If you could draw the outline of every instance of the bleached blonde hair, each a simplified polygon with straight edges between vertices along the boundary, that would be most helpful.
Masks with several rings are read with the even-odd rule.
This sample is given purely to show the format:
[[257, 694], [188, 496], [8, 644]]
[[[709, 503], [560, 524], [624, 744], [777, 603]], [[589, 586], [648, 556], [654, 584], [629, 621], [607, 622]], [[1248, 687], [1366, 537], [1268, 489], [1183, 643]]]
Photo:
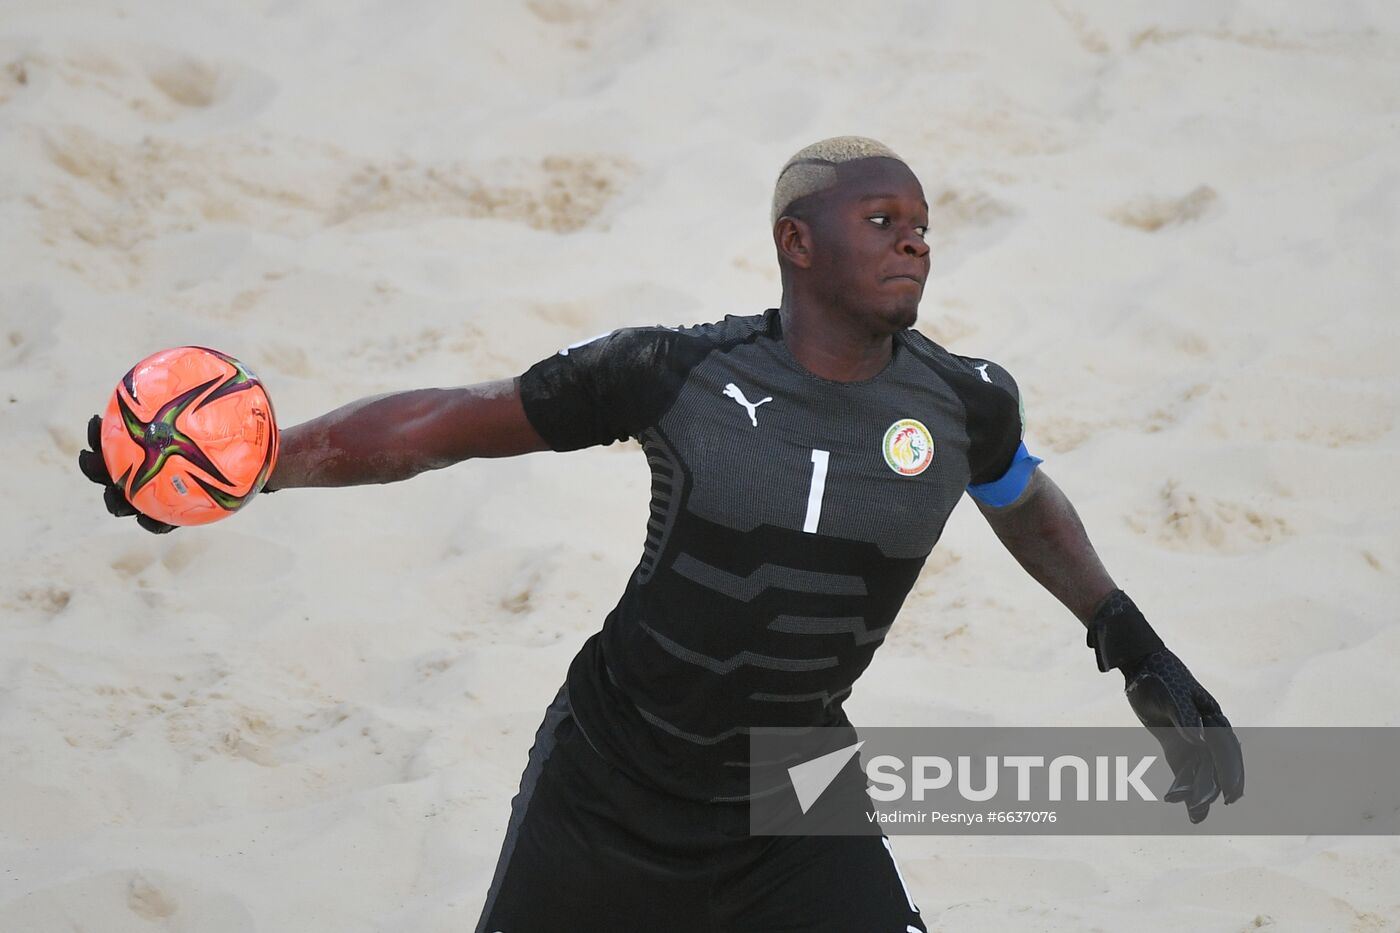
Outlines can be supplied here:
[[902, 158], [881, 142], [867, 137], [849, 135], [824, 139], [801, 149], [787, 161], [780, 172], [776, 183], [771, 210], [771, 223], [775, 224], [791, 204], [801, 198], [834, 186], [837, 180], [836, 165], [867, 158], [883, 157], [903, 162]]

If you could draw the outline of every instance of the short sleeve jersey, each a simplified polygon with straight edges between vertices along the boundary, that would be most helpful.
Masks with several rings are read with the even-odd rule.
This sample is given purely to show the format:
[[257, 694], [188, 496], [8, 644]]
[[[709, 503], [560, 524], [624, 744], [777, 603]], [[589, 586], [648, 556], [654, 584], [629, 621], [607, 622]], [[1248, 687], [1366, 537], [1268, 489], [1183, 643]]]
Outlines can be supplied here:
[[748, 794], [748, 732], [755, 727], [846, 726], [842, 704], [883, 639], [966, 486], [993, 482], [1007, 472], [1020, 447], [1022, 424], [1016, 383], [996, 363], [954, 355], [913, 329], [895, 334], [892, 359], [876, 377], [855, 384], [827, 381], [803, 369], [783, 343], [779, 313], [772, 311], [690, 328], [627, 328], [562, 351], [530, 368], [519, 381], [525, 411], [534, 428], [557, 451], [634, 438], [641, 443], [652, 473], [651, 506], [643, 554], [619, 602], [571, 665], [566, 685], [580, 728], [607, 761], [642, 781], [692, 799], [741, 799]]

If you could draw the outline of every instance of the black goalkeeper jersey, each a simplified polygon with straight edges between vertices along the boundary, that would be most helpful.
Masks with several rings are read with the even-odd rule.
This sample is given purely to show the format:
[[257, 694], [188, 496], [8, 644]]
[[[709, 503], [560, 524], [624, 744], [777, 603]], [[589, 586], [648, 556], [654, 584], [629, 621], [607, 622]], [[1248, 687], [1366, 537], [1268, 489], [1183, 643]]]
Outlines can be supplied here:
[[754, 727], [845, 726], [842, 704], [882, 641], [965, 487], [994, 482], [1007, 473], [1021, 446], [1022, 424], [1016, 382], [993, 362], [954, 355], [913, 329], [896, 333], [889, 365], [871, 380], [844, 384], [815, 377], [792, 357], [782, 339], [780, 316], [773, 311], [698, 326], [626, 328], [562, 351], [527, 370], [520, 384], [526, 414], [537, 431], [557, 451], [634, 438], [640, 441], [652, 472], [651, 512], [643, 554], [617, 606], [570, 666], [566, 687], [579, 725], [600, 754], [617, 768], [669, 792], [695, 799], [741, 799], [749, 793], [748, 732]]

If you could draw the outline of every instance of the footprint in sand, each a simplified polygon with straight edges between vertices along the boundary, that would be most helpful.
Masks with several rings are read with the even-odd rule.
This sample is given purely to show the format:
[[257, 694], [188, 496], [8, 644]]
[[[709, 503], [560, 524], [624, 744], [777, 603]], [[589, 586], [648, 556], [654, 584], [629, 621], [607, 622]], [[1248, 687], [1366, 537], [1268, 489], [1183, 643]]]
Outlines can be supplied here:
[[500, 608], [511, 614], [524, 614], [532, 610], [536, 592], [548, 574], [550, 567], [548, 558], [534, 557], [522, 561], [507, 581], [499, 601]]
[[1129, 526], [1139, 533], [1152, 537], [1159, 543], [1174, 550], [1193, 551], [1207, 550], [1222, 553], [1239, 553], [1262, 549], [1294, 536], [1296, 531], [1286, 518], [1252, 505], [1200, 495], [1182, 487], [1176, 480], [1168, 480], [1161, 489], [1155, 506], [1139, 511], [1127, 519]]
[[16, 54], [0, 57], [0, 88], [0, 107], [25, 93], [31, 87], [30, 61], [26, 55]]
[[134, 933], [145, 930], [197, 930], [201, 933], [254, 933], [259, 926], [241, 900], [204, 880], [161, 872], [123, 868], [81, 877], [31, 891], [0, 906], [0, 929], [7, 931], [110, 931], [114, 933]]
[[647, 6], [632, 0], [527, 0], [524, 6], [529, 15], [546, 28], [548, 36], [558, 42], [563, 50], [585, 53], [600, 48], [612, 49], [618, 38], [618, 34], [636, 26], [638, 21], [646, 21], [642, 13]]
[[56, 616], [68, 606], [72, 599], [72, 589], [51, 584], [39, 584], [21, 588], [11, 596], [0, 597], [0, 606], [22, 612], [26, 610], [37, 613], [46, 619]]
[[134, 60], [137, 72], [145, 77], [147, 88], [132, 85], [139, 97], [148, 99], [153, 106], [132, 108], [162, 122], [194, 118], [223, 125], [243, 123], [263, 111], [276, 95], [278, 89], [275, 81], [267, 75], [241, 64], [200, 59], [177, 51], [160, 47], [137, 47], [113, 52], [120, 57]]
[[1120, 206], [1109, 213], [1109, 218], [1119, 224], [1150, 233], [1154, 233], [1164, 229], [1199, 221], [1220, 210], [1221, 206], [1219, 195], [1210, 186], [1202, 185], [1180, 196], [1172, 198], [1145, 197]]
[[549, 155], [537, 160], [518, 160], [488, 165], [470, 165], [459, 162], [423, 165], [411, 160], [363, 165], [345, 177], [325, 219], [328, 224], [382, 225], [406, 214], [505, 220], [526, 224], [534, 229], [557, 233], [573, 233], [595, 223], [638, 169], [631, 161], [619, 156], [591, 153]]
[[138, 874], [132, 877], [127, 887], [127, 906], [134, 913], [148, 920], [157, 921], [171, 917], [178, 909], [178, 902], [153, 885], [143, 876]]
[[153, 546], [143, 544], [134, 546], [122, 552], [111, 561], [110, 565], [117, 574], [123, 578], [129, 580], [137, 577], [155, 562], [157, 555]]
[[151, 83], [171, 101], [185, 107], [200, 108], [209, 106], [216, 102], [220, 88], [221, 73], [218, 69], [207, 63], [189, 57], [175, 57], [147, 68], [147, 76]]
[[175, 49], [140, 43], [104, 42], [56, 43], [41, 56], [0, 48], [0, 104], [56, 77], [65, 93], [86, 99], [90, 106], [131, 114], [150, 123], [160, 124], [192, 119], [221, 126], [243, 123], [260, 113], [277, 94], [277, 84], [270, 76], [240, 63], [197, 58]]
[[255, 364], [261, 374], [275, 373], [301, 379], [316, 379], [319, 371], [305, 348], [291, 343], [272, 342], [260, 344], [254, 355]]
[[18, 367], [30, 363], [35, 355], [41, 354], [56, 345], [55, 328], [62, 316], [45, 289], [27, 286], [0, 289], [0, 370]]
[[266, 108], [277, 94], [277, 83], [268, 76], [245, 65], [229, 62], [210, 62], [167, 49], [149, 49], [139, 55], [148, 81], [166, 102], [175, 106], [174, 115], [176, 119], [195, 116], [221, 126], [247, 122]]

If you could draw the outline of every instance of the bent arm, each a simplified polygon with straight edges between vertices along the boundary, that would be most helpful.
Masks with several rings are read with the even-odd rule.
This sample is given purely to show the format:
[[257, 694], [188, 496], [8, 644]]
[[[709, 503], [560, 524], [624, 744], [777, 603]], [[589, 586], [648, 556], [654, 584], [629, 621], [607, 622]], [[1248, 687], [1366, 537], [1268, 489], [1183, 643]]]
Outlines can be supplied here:
[[457, 388], [415, 390], [362, 399], [283, 431], [278, 464], [268, 482], [269, 488], [320, 487], [390, 483], [474, 457], [503, 457], [550, 449], [526, 418], [517, 380], [511, 379]]
[[980, 509], [999, 539], [1025, 570], [1073, 613], [1083, 624], [1088, 625], [1105, 598], [1117, 588], [1099, 558], [1075, 509], [1063, 492], [1040, 468], [1036, 470], [1023, 494], [1013, 503], [1003, 508], [994, 508], [978, 503]]

